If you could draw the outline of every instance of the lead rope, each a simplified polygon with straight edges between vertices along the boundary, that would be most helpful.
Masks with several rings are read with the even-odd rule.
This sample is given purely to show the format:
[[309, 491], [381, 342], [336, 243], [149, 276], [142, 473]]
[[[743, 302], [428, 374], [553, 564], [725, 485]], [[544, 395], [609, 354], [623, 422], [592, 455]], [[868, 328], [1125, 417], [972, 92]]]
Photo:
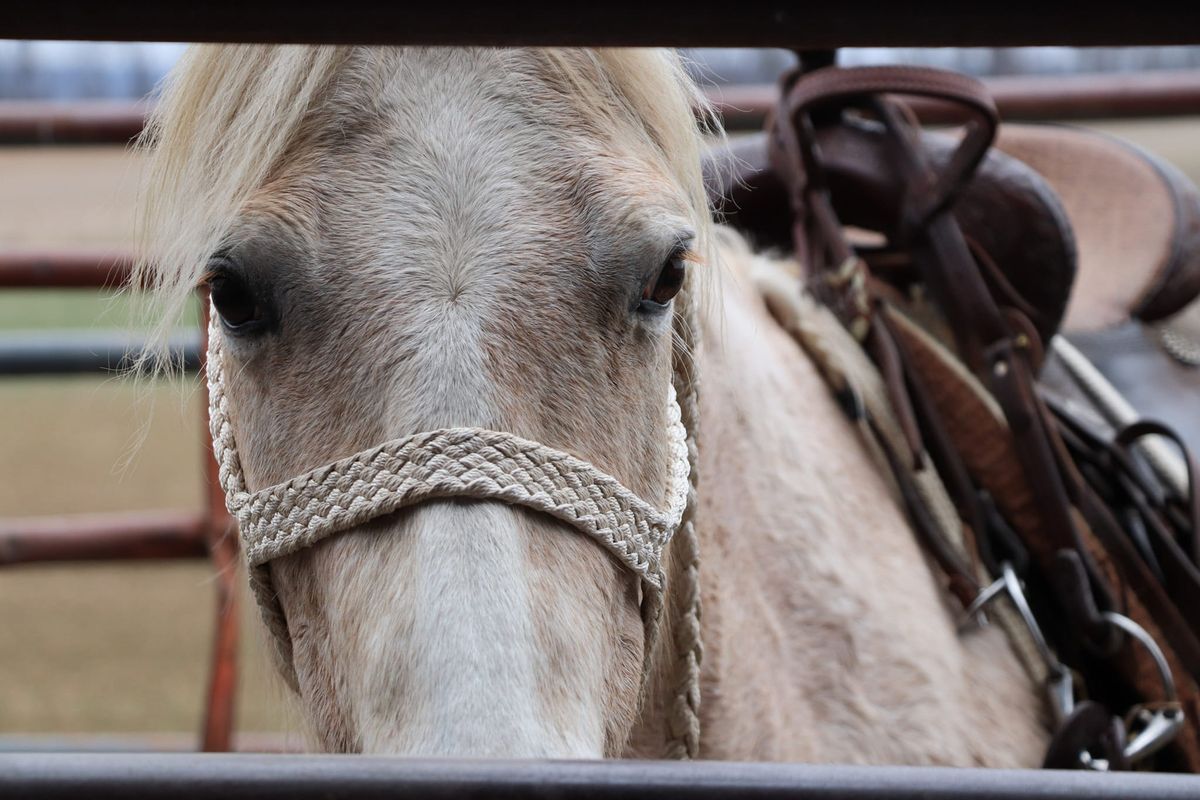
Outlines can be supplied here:
[[697, 378], [693, 353], [698, 340], [693, 304], [683, 297], [680, 303], [676, 328], [680, 356], [676, 358], [674, 381], [683, 425], [687, 433], [686, 443], [689, 467], [688, 494], [682, 517], [674, 538], [674, 560], [681, 585], [674, 593], [675, 617], [673, 635], [676, 658], [676, 688], [668, 708], [667, 720], [669, 735], [666, 754], [671, 759], [687, 760], [699, 758], [701, 692], [700, 687], [700, 668], [703, 656], [699, 570], [700, 560], [699, 543], [694, 521], [698, 502], [698, 447], [697, 436], [699, 416]]
[[[222, 338], [217, 326], [215, 311], [210, 307], [209, 315], [205, 372], [209, 399], [209, 428], [213, 446], [213, 453], [219, 468], [219, 481], [226, 498], [227, 509], [238, 521], [239, 533], [243, 522], [237, 517], [237, 510], [243, 507], [248, 496], [235, 439], [230, 421], [230, 408], [221, 366], [222, 352]], [[291, 662], [292, 656], [289, 630], [281, 608], [275, 600], [267, 565], [257, 566], [250, 564], [248, 568], [248, 580], [264, 623], [271, 635], [272, 653], [278, 670], [290, 687], [298, 693], [299, 687]]]

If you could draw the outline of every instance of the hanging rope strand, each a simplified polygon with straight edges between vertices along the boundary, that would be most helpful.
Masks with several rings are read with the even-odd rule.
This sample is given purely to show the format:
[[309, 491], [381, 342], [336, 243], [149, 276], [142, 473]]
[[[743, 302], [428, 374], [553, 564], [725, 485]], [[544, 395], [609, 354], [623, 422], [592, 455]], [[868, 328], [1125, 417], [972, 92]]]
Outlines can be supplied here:
[[687, 432], [688, 492], [680, 525], [675, 535], [673, 556], [678, 578], [683, 584], [675, 590], [675, 616], [673, 632], [676, 662], [675, 689], [668, 708], [668, 732], [667, 758], [694, 759], [700, 756], [700, 672], [703, 655], [701, 624], [700, 553], [695, 518], [698, 507], [698, 433], [699, 427], [698, 384], [694, 354], [697, 343], [694, 303], [684, 302], [677, 316], [680, 353], [676, 356], [675, 387], [680, 406], [682, 425]]

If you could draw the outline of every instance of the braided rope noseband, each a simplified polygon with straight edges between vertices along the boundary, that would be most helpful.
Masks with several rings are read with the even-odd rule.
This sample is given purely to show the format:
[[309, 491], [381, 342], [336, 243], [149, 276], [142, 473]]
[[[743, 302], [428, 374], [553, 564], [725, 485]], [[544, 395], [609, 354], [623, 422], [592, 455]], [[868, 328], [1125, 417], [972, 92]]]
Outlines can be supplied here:
[[[222, 335], [211, 307], [207, 369], [211, 436], [227, 507], [238, 523], [250, 567], [250, 582], [266, 626], [270, 629], [280, 670], [293, 689], [299, 690], [287, 621], [271, 581], [269, 562], [376, 518], [429, 500], [457, 497], [491, 500], [527, 507], [555, 517], [591, 537], [640, 578], [644, 585], [642, 614], [645, 630], [644, 689], [664, 601], [663, 552], [695, 498], [693, 470], [695, 447], [682, 418], [674, 384], [668, 387], [667, 418], [670, 441], [671, 468], [668, 510], [661, 512], [602, 471], [569, 454], [505, 432], [473, 428], [455, 428], [419, 433], [389, 442], [313, 470], [285, 482], [253, 492], [247, 491], [232, 427], [223, 374]], [[682, 655], [688, 665], [682, 688], [684, 731], [671, 747], [673, 755], [695, 756], [698, 740], [698, 587], [689, 587], [694, 598], [685, 627], [695, 629], [695, 639]], [[696, 550], [690, 512], [684, 525], [689, 552]], [[694, 391], [687, 385], [685, 397], [689, 420], [694, 414]], [[683, 566], [691, 579], [695, 578], [696, 554]]]

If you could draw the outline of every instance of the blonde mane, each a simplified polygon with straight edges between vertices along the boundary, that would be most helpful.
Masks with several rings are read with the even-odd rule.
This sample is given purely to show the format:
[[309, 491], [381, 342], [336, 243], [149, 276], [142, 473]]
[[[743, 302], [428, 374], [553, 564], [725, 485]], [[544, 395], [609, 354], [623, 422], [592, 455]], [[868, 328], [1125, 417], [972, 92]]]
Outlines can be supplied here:
[[[354, 47], [203, 45], [191, 47], [168, 77], [139, 145], [149, 156], [139, 206], [137, 249], [139, 256], [133, 285], [152, 290], [153, 342], [164, 343], [205, 272], [206, 265], [246, 201], [266, 181], [306, 130], [316, 111], [332, 97], [354, 97], [353, 80], [363, 62], [381, 55], [383, 49]], [[698, 108], [712, 120], [709, 108], [674, 51], [624, 49], [616, 50], [534, 50], [549, 73], [573, 88], [585, 121], [618, 137], [673, 178], [690, 202], [702, 252], [707, 252], [708, 209], [699, 167], [704, 141], [694, 116]]]

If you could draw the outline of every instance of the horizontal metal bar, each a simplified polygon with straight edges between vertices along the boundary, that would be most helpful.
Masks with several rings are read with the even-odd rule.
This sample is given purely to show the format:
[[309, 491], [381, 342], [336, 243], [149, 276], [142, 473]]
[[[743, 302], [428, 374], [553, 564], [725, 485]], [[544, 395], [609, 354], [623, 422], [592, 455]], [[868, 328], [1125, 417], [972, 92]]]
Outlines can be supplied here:
[[[155, 511], [15, 518], [0, 518], [0, 566], [48, 562], [202, 558], [208, 555], [207, 534], [210, 523], [202, 513], [194, 512]], [[1, 790], [0, 797], [7, 797]]]
[[825, 48], [839, 46], [886, 46], [1159, 45], [1200, 43], [1200, 3], [1147, 3], [1131, 7], [1128, 2], [1092, 0], [1085, 9], [1073, 4], [1012, 0], [1002, 3], [963, 3], [958, 0], [926, 0], [917, 4], [880, 0], [843, 0], [834, 6], [797, 0], [751, 0], [734, 5], [714, 0], [615, 0], [603, 3], [565, 3], [558, 0], [511, 0], [501, 3], [472, 0], [421, 4], [350, 0], [331, 4], [314, 0], [210, 0], [200, 4], [137, 0], [114, 3], [98, 0], [49, 0], [21, 5], [20, 12], [0, 15], [0, 38], [152, 41], [303, 42], [444, 45], [633, 45]]
[[1078, 119], [1116, 117], [1147, 117], [1200, 115], [1200, 70], [1164, 70], [1122, 74], [1086, 74], [1053, 76], [998, 76], [985, 80], [1004, 119]]
[[[121, 331], [80, 330], [76, 331], [34, 331], [0, 334], [0, 376], [19, 376], [65, 374], [109, 373], [127, 370], [136, 364], [146, 348], [146, 337]], [[171, 364], [191, 373], [197, 371], [201, 363], [200, 332], [195, 330], [176, 332], [168, 339], [166, 351]]]
[[109, 250], [72, 249], [68, 250], [16, 250], [0, 251], [0, 288], [100, 288], [121, 286], [127, 282], [132, 268], [132, 257], [126, 253]]
[[[985, 78], [984, 82], [995, 100], [1002, 119], [1010, 121], [1189, 116], [1200, 116], [1200, 69], [1122, 74], [1100, 74], [1037, 76], [1001, 76]], [[732, 85], [713, 90], [710, 95], [728, 130], [761, 130], [767, 113], [778, 100], [778, 88], [773, 85]], [[955, 121], [946, 105], [913, 98], [910, 103], [921, 119], [929, 123]]]
[[75, 101], [71, 102], [15, 101], [10, 100], [0, 103], [0, 144], [128, 143], [138, 136], [143, 126], [146, 107], [144, 103], [119, 101]]
[[[197, 744], [195, 732], [171, 732], [149, 731], [140, 733], [118, 732], [17, 733], [0, 731], [0, 752], [17, 753], [104, 753], [113, 752], [136, 753], [165, 753], [170, 752], [195, 753]], [[233, 734], [233, 752], [256, 753], [298, 753], [300, 743], [296, 736], [283, 732], [259, 731], [240, 731]]]
[[1200, 777], [1155, 774], [836, 766], [761, 763], [596, 761], [591, 762], [429, 761], [357, 756], [114, 754], [0, 754], [0, 796], [7, 798], [169, 798], [173, 800], [250, 798], [304, 800], [309, 798], [369, 800], [373, 798], [589, 798], [596, 800], [627, 798], [706, 800], [710, 798], [798, 798], [812, 800], [916, 800], [1048, 800], [1052, 798], [1192, 800], [1200, 794]]
[[[1126, 74], [1102, 74], [988, 77], [984, 79], [1004, 119], [1072, 119], [1200, 115], [1200, 70], [1165, 70]], [[140, 133], [147, 111], [146, 104], [139, 102], [68, 103], [25, 101], [0, 101], [0, 144], [45, 144], [68, 143], [125, 144]], [[730, 85], [710, 90], [709, 95], [731, 130], [761, 129], [765, 113], [775, 101], [779, 89], [771, 84], [753, 85]], [[917, 103], [920, 112], [936, 122], [940, 106]]]

